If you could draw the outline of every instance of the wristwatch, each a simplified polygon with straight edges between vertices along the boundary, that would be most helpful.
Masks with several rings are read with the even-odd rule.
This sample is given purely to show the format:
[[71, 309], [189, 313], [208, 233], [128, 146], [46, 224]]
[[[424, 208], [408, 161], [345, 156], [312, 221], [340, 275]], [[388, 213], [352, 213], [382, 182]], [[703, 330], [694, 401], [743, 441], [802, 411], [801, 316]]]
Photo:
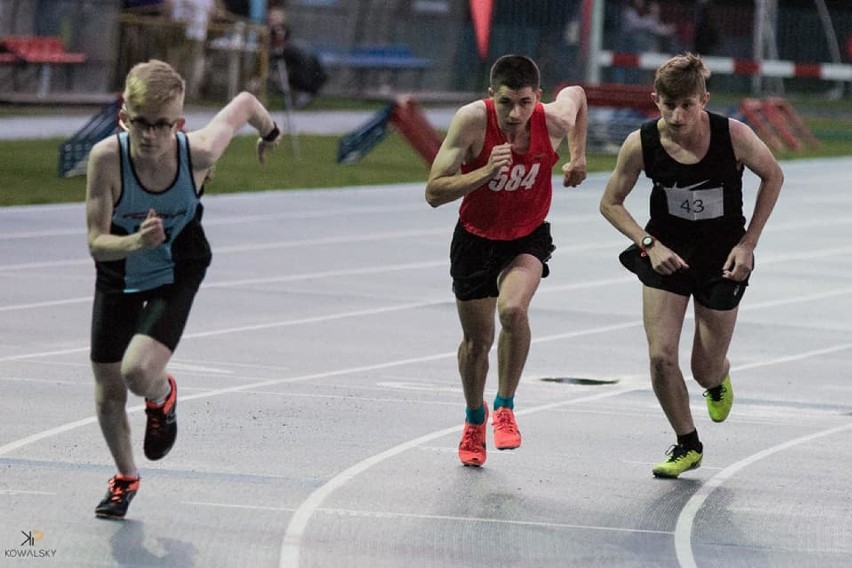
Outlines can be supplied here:
[[652, 247], [656, 243], [654, 237], [647, 235], [641, 239], [640, 245], [643, 253], [647, 251], [647, 249]]

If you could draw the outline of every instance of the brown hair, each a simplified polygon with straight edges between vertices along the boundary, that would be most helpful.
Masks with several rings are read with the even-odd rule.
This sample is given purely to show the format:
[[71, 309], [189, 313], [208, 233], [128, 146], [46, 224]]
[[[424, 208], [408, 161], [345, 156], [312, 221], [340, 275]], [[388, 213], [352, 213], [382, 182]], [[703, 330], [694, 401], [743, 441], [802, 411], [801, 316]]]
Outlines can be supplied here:
[[539, 68], [533, 60], [525, 56], [512, 54], [500, 57], [492, 66], [490, 76], [490, 87], [496, 91], [503, 85], [513, 90], [518, 90], [528, 87], [535, 89], [540, 88], [540, 75]]
[[674, 56], [658, 68], [655, 75], [654, 88], [658, 95], [674, 99], [688, 97], [694, 95], [703, 95], [706, 91], [706, 79], [710, 77], [710, 73], [700, 56], [688, 52], [681, 55]]
[[155, 59], [136, 64], [129, 72], [126, 78], [123, 97], [126, 103], [133, 107], [153, 104], [158, 105], [165, 104], [178, 100], [182, 102], [185, 90], [185, 82], [178, 72], [167, 63]]

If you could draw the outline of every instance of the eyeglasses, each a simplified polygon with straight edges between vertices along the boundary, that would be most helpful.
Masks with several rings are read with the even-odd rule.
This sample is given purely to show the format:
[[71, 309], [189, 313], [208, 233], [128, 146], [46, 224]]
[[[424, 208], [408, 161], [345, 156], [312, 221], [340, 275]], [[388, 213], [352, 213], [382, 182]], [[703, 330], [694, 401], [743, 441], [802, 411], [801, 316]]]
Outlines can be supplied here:
[[[164, 134], [170, 131], [178, 122], [178, 120], [170, 122], [165, 120], [160, 120], [154, 123], [148, 122], [145, 118], [139, 117], [130, 117], [128, 112], [128, 122], [131, 126], [142, 132], [152, 132], [155, 134]], [[126, 108], [124, 109], [126, 114], [127, 112]]]

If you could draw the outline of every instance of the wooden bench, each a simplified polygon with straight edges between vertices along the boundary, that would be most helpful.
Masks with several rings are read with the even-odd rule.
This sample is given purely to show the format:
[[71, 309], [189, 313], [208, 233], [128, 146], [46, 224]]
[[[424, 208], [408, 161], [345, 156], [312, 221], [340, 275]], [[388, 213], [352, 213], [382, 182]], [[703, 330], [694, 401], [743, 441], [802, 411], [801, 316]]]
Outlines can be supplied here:
[[0, 63], [13, 64], [25, 66], [32, 65], [40, 67], [40, 76], [38, 98], [44, 98], [50, 92], [53, 68], [58, 65], [67, 67], [85, 63], [87, 59], [86, 53], [74, 53], [66, 51], [61, 38], [56, 36], [7, 36], [0, 39]]
[[391, 85], [396, 85], [399, 73], [410, 71], [416, 73], [416, 80], [418, 87], [422, 82], [422, 74], [433, 66], [433, 61], [427, 58], [415, 56], [408, 46], [396, 44], [355, 46], [347, 50], [331, 47], [321, 47], [316, 50], [321, 63], [328, 68], [334, 68], [347, 69], [355, 72], [358, 92], [363, 92], [367, 84], [367, 79], [372, 72], [389, 73]]

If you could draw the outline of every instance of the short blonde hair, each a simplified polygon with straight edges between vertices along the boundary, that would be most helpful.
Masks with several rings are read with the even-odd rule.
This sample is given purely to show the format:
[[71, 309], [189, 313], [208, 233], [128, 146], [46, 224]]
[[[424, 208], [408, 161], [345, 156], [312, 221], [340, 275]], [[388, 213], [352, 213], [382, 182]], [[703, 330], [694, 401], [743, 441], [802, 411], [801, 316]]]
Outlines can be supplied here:
[[695, 95], [703, 96], [706, 92], [706, 80], [710, 77], [710, 72], [699, 55], [687, 52], [681, 55], [674, 56], [658, 68], [655, 75], [654, 88], [658, 95], [674, 99], [683, 98]]
[[169, 64], [159, 60], [153, 59], [146, 62], [136, 64], [129, 72], [126, 78], [123, 96], [126, 104], [135, 107], [152, 104], [157, 105], [166, 104], [177, 101], [183, 102], [185, 91], [185, 82], [178, 72]]

